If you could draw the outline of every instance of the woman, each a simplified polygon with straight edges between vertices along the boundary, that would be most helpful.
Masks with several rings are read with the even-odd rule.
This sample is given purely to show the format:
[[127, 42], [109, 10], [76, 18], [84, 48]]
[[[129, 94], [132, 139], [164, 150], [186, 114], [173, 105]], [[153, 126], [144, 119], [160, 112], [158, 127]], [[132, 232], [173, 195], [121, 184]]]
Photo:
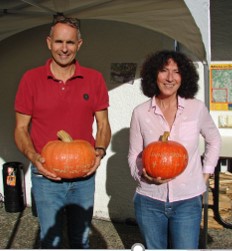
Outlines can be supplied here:
[[[137, 106], [134, 110], [132, 116], [130, 130], [130, 142], [128, 160], [132, 176], [138, 183], [134, 199], [135, 212], [137, 221], [143, 237], [145, 241], [146, 248], [151, 249], [166, 249], [170, 246], [174, 249], [198, 249], [202, 208], [202, 196], [206, 189], [206, 184], [211, 173], [213, 175], [219, 156], [221, 140], [219, 132], [212, 119], [204, 103], [194, 98], [198, 90], [198, 74], [192, 61], [185, 55], [179, 52], [171, 51], [161, 51], [149, 56], [145, 61], [141, 70], [141, 83], [143, 94], [151, 99]], [[172, 179], [163, 180], [159, 177], [155, 178], [150, 177], [146, 172], [143, 166], [141, 157], [143, 149], [150, 143], [154, 141], [158, 141], [165, 131], [170, 132], [169, 139], [180, 143], [188, 150], [189, 161], [185, 170], [178, 176]], [[201, 158], [199, 148], [199, 137], [201, 134], [204, 138], [206, 145], [202, 166]]]

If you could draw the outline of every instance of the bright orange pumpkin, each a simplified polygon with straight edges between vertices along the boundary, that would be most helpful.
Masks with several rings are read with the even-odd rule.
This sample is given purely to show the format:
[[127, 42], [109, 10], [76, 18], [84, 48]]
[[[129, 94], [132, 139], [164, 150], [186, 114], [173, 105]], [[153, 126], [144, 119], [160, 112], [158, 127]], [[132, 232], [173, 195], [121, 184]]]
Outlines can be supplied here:
[[163, 179], [167, 179], [176, 177], [178, 175], [183, 172], [186, 167], [188, 163], [188, 154], [186, 148], [181, 144], [177, 142], [173, 141], [168, 141], [169, 132], [165, 132], [161, 139], [161, 141], [153, 142], [147, 145], [144, 150], [142, 154], [142, 158], [143, 164], [147, 172], [150, 176], [155, 178], [160, 177]]
[[45, 160], [44, 167], [48, 170], [58, 175], [59, 177], [67, 179], [82, 177], [89, 172], [89, 171], [93, 166], [95, 162], [96, 154], [95, 156], [95, 151], [92, 145], [88, 142], [84, 140], [73, 140], [69, 134], [62, 130], [57, 133], [57, 136], [62, 140], [57, 140], [51, 141], [46, 144], [42, 150], [41, 155]]

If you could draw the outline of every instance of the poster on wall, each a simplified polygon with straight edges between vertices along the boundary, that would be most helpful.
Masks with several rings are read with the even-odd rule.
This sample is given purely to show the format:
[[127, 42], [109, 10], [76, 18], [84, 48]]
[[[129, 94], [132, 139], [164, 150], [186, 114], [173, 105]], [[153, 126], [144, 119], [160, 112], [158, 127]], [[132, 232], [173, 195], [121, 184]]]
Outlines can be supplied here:
[[214, 63], [210, 65], [210, 110], [213, 111], [232, 111], [232, 62], [230, 63]]
[[111, 65], [111, 69], [110, 80], [111, 84], [119, 84], [128, 83], [133, 84], [135, 77], [137, 65], [136, 63], [112, 63]]

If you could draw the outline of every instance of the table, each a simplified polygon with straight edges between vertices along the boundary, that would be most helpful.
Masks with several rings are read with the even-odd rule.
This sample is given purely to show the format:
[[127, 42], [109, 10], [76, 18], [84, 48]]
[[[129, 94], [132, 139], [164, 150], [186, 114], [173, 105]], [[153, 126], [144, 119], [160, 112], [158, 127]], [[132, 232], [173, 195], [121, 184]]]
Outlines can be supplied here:
[[221, 217], [219, 209], [220, 199], [220, 194], [219, 190], [220, 186], [220, 176], [221, 166], [222, 162], [227, 161], [227, 165], [229, 173], [230, 172], [232, 172], [232, 158], [230, 157], [220, 157], [215, 170], [214, 179], [213, 200], [214, 199], [213, 209], [215, 218], [223, 227], [232, 229], [232, 223], [227, 222]]
[[[220, 199], [220, 190], [219, 192], [220, 184], [220, 175], [222, 163], [223, 163], [223, 165], [226, 160], [228, 171], [232, 173], [232, 157], [220, 157], [218, 161], [217, 165], [215, 169], [214, 178], [213, 198], [213, 208], [214, 216], [218, 223], [222, 225], [223, 227], [232, 229], [232, 223], [227, 222], [221, 217], [219, 209]], [[204, 226], [203, 230], [202, 247], [203, 249], [207, 249], [207, 245], [208, 227], [208, 189], [207, 191], [204, 195], [203, 202], [203, 210], [204, 214], [203, 219], [203, 226]], [[209, 187], [208, 184], [207, 187]]]

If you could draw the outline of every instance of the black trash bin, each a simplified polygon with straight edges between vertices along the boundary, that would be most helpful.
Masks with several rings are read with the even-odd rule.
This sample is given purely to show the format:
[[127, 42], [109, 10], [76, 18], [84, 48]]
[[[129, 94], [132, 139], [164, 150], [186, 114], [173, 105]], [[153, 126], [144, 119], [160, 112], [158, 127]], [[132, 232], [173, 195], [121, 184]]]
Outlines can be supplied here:
[[19, 162], [8, 162], [4, 164], [3, 165], [3, 171], [2, 169], [3, 175], [2, 174], [3, 179], [4, 195], [4, 200], [5, 208], [6, 212], [19, 212], [23, 211], [25, 207], [24, 190], [24, 179], [23, 164]]

